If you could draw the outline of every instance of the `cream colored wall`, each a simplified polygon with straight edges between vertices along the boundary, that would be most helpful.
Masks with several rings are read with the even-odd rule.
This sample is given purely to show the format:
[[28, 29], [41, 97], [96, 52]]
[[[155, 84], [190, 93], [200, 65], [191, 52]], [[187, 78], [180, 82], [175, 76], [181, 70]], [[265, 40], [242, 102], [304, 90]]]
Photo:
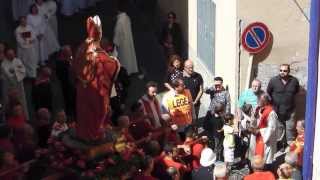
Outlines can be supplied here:
[[[188, 18], [189, 24], [189, 31], [188, 36], [189, 42], [188, 46], [189, 52], [189, 59], [193, 59], [195, 71], [199, 72], [202, 76], [204, 81], [204, 87], [206, 87], [212, 85], [214, 75], [206, 67], [197, 56], [197, 4], [196, 0], [189, 0], [188, 3], [188, 8], [189, 20]], [[208, 95], [204, 94], [202, 97], [201, 101], [202, 103], [199, 114], [199, 117], [204, 116], [209, 106], [210, 102], [210, 98]]]
[[[197, 5], [196, 0], [189, 0], [189, 11], [188, 9], [189, 17], [189, 58], [193, 60], [195, 64], [195, 70], [201, 73], [203, 77], [204, 81], [204, 87], [212, 86], [214, 76], [222, 76], [224, 79], [224, 83], [228, 85], [230, 93], [232, 99], [236, 99], [237, 80], [236, 82], [237, 66], [237, 8], [237, 4], [236, 0], [220, 1], [214, 1], [216, 5], [216, 23], [215, 36], [216, 40], [215, 45], [215, 74], [210, 73], [210, 71], [204, 66], [202, 62], [197, 56]], [[202, 99], [202, 104], [200, 114], [204, 115], [209, 106], [210, 100], [208, 95], [204, 95]]]
[[[215, 0], [216, 4], [216, 30], [215, 35], [216, 39], [215, 46], [216, 50], [215, 59], [215, 75], [223, 77], [224, 81], [224, 84], [229, 86], [229, 90], [232, 102], [233, 106], [235, 101], [233, 100], [237, 99], [237, 86], [238, 62], [237, 58], [238, 56], [237, 45], [238, 47], [237, 38], [237, 0]], [[231, 109], [234, 110], [234, 105]]]
[[[239, 1], [233, 0], [213, 0], [216, 4], [215, 57], [215, 76], [223, 76], [225, 84], [229, 86], [230, 93], [234, 105], [238, 96], [238, 91], [243, 91], [245, 83], [249, 54], [241, 48], [238, 47], [239, 39], [239, 27], [238, 23], [241, 18], [243, 25], [242, 29], [251, 22], [260, 21], [266, 24], [272, 33], [273, 39], [273, 45], [271, 50], [267, 57], [261, 62], [271, 64], [290, 63], [294, 61], [307, 61], [308, 31], [309, 24], [305, 17], [294, 2], [294, 0], [270, 0], [266, 1], [256, 0], [243, 0]], [[177, 12], [178, 18], [183, 28], [188, 31], [187, 35], [189, 51], [189, 58], [193, 60], [195, 64], [195, 70], [199, 72], [204, 76], [205, 86], [211, 85], [214, 75], [205, 67], [197, 56], [197, 5], [196, 0], [160, 0], [161, 9], [169, 11], [170, 10]], [[303, 10], [309, 7], [309, 0], [296, 0]], [[209, 104], [208, 96], [202, 98], [203, 103], [202, 108], [203, 113]], [[188, 18], [185, 20], [181, 14], [185, 14], [186, 4], [188, 8]], [[240, 58], [240, 75], [238, 72], [238, 64]]]
[[[266, 1], [256, 0], [241, 0], [238, 6], [238, 19], [243, 20], [243, 28], [250, 23], [257, 21], [261, 21], [267, 25], [273, 36], [273, 46], [269, 55], [262, 63], [273, 64], [290, 63], [294, 61], [307, 61], [308, 37], [308, 33], [309, 23], [294, 2], [294, 0], [270, 0]], [[241, 48], [241, 54], [240, 58], [241, 66], [241, 71], [240, 75], [241, 83], [241, 90], [245, 89], [244, 85], [245, 81], [249, 54]], [[309, 6], [309, 0], [296, 0], [303, 10]]]

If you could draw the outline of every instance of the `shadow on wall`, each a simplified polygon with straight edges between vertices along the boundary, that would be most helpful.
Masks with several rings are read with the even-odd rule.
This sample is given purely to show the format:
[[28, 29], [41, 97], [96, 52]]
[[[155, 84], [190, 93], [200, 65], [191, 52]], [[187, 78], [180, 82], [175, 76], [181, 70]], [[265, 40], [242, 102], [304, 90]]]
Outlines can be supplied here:
[[296, 97], [296, 114], [295, 116], [296, 120], [304, 120], [305, 118], [306, 102], [306, 89], [302, 88], [301, 87], [300, 91]]
[[263, 62], [270, 54], [273, 46], [273, 35], [270, 31], [270, 38], [268, 46], [262, 51], [259, 53], [255, 55], [254, 54], [253, 63], [253, 74], [252, 72], [251, 77], [250, 79], [252, 80], [257, 77], [258, 69], [258, 64]]

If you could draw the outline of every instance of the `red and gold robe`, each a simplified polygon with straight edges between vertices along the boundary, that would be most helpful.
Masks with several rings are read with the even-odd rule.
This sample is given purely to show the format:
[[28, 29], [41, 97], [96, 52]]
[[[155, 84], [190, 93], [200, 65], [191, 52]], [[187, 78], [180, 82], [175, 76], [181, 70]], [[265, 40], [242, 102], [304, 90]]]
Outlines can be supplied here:
[[77, 91], [76, 106], [76, 118], [77, 122], [76, 129], [76, 134], [78, 138], [89, 141], [92, 140], [99, 140], [104, 137], [105, 129], [105, 121], [109, 119], [108, 113], [111, 111], [109, 106], [111, 90], [120, 68], [120, 63], [116, 60], [111, 58], [102, 48], [89, 46], [86, 44], [81, 46], [76, 58], [76, 61], [74, 65], [75, 71], [79, 81], [76, 86]]

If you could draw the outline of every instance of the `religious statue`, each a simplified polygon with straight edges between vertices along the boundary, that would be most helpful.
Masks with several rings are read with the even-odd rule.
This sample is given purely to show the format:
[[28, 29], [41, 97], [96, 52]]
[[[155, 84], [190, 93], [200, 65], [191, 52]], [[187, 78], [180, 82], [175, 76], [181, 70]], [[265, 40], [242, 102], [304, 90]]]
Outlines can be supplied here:
[[76, 106], [76, 119], [77, 123], [76, 128], [76, 137], [89, 142], [103, 140], [105, 135], [106, 123], [110, 115], [110, 107], [109, 105], [112, 88], [120, 69], [120, 65], [119, 62], [111, 57], [101, 48], [100, 43], [102, 36], [102, 31], [101, 22], [98, 15], [87, 19], [87, 30], [88, 36], [84, 43], [80, 47], [76, 55], [75, 60], [72, 65], [78, 79], [76, 87], [77, 91]]

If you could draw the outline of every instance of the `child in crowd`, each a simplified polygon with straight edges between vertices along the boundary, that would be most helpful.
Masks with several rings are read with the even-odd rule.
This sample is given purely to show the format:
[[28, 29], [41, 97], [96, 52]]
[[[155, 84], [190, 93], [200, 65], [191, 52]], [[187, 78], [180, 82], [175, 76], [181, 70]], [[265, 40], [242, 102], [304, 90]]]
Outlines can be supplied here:
[[234, 160], [235, 141], [233, 125], [234, 117], [234, 115], [229, 113], [224, 116], [224, 122], [225, 122], [223, 127], [224, 135], [223, 145], [224, 149], [224, 160], [227, 164], [229, 166], [233, 164]]
[[12, 128], [13, 129], [19, 129], [24, 127], [26, 123], [26, 118], [22, 104], [18, 102], [17, 102], [11, 106], [7, 118], [7, 123], [8, 127]]
[[51, 136], [56, 137], [57, 137], [62, 133], [68, 130], [69, 128], [66, 122], [66, 115], [64, 111], [65, 110], [61, 110], [57, 113], [56, 118], [56, 119], [53, 125], [52, 129]]

